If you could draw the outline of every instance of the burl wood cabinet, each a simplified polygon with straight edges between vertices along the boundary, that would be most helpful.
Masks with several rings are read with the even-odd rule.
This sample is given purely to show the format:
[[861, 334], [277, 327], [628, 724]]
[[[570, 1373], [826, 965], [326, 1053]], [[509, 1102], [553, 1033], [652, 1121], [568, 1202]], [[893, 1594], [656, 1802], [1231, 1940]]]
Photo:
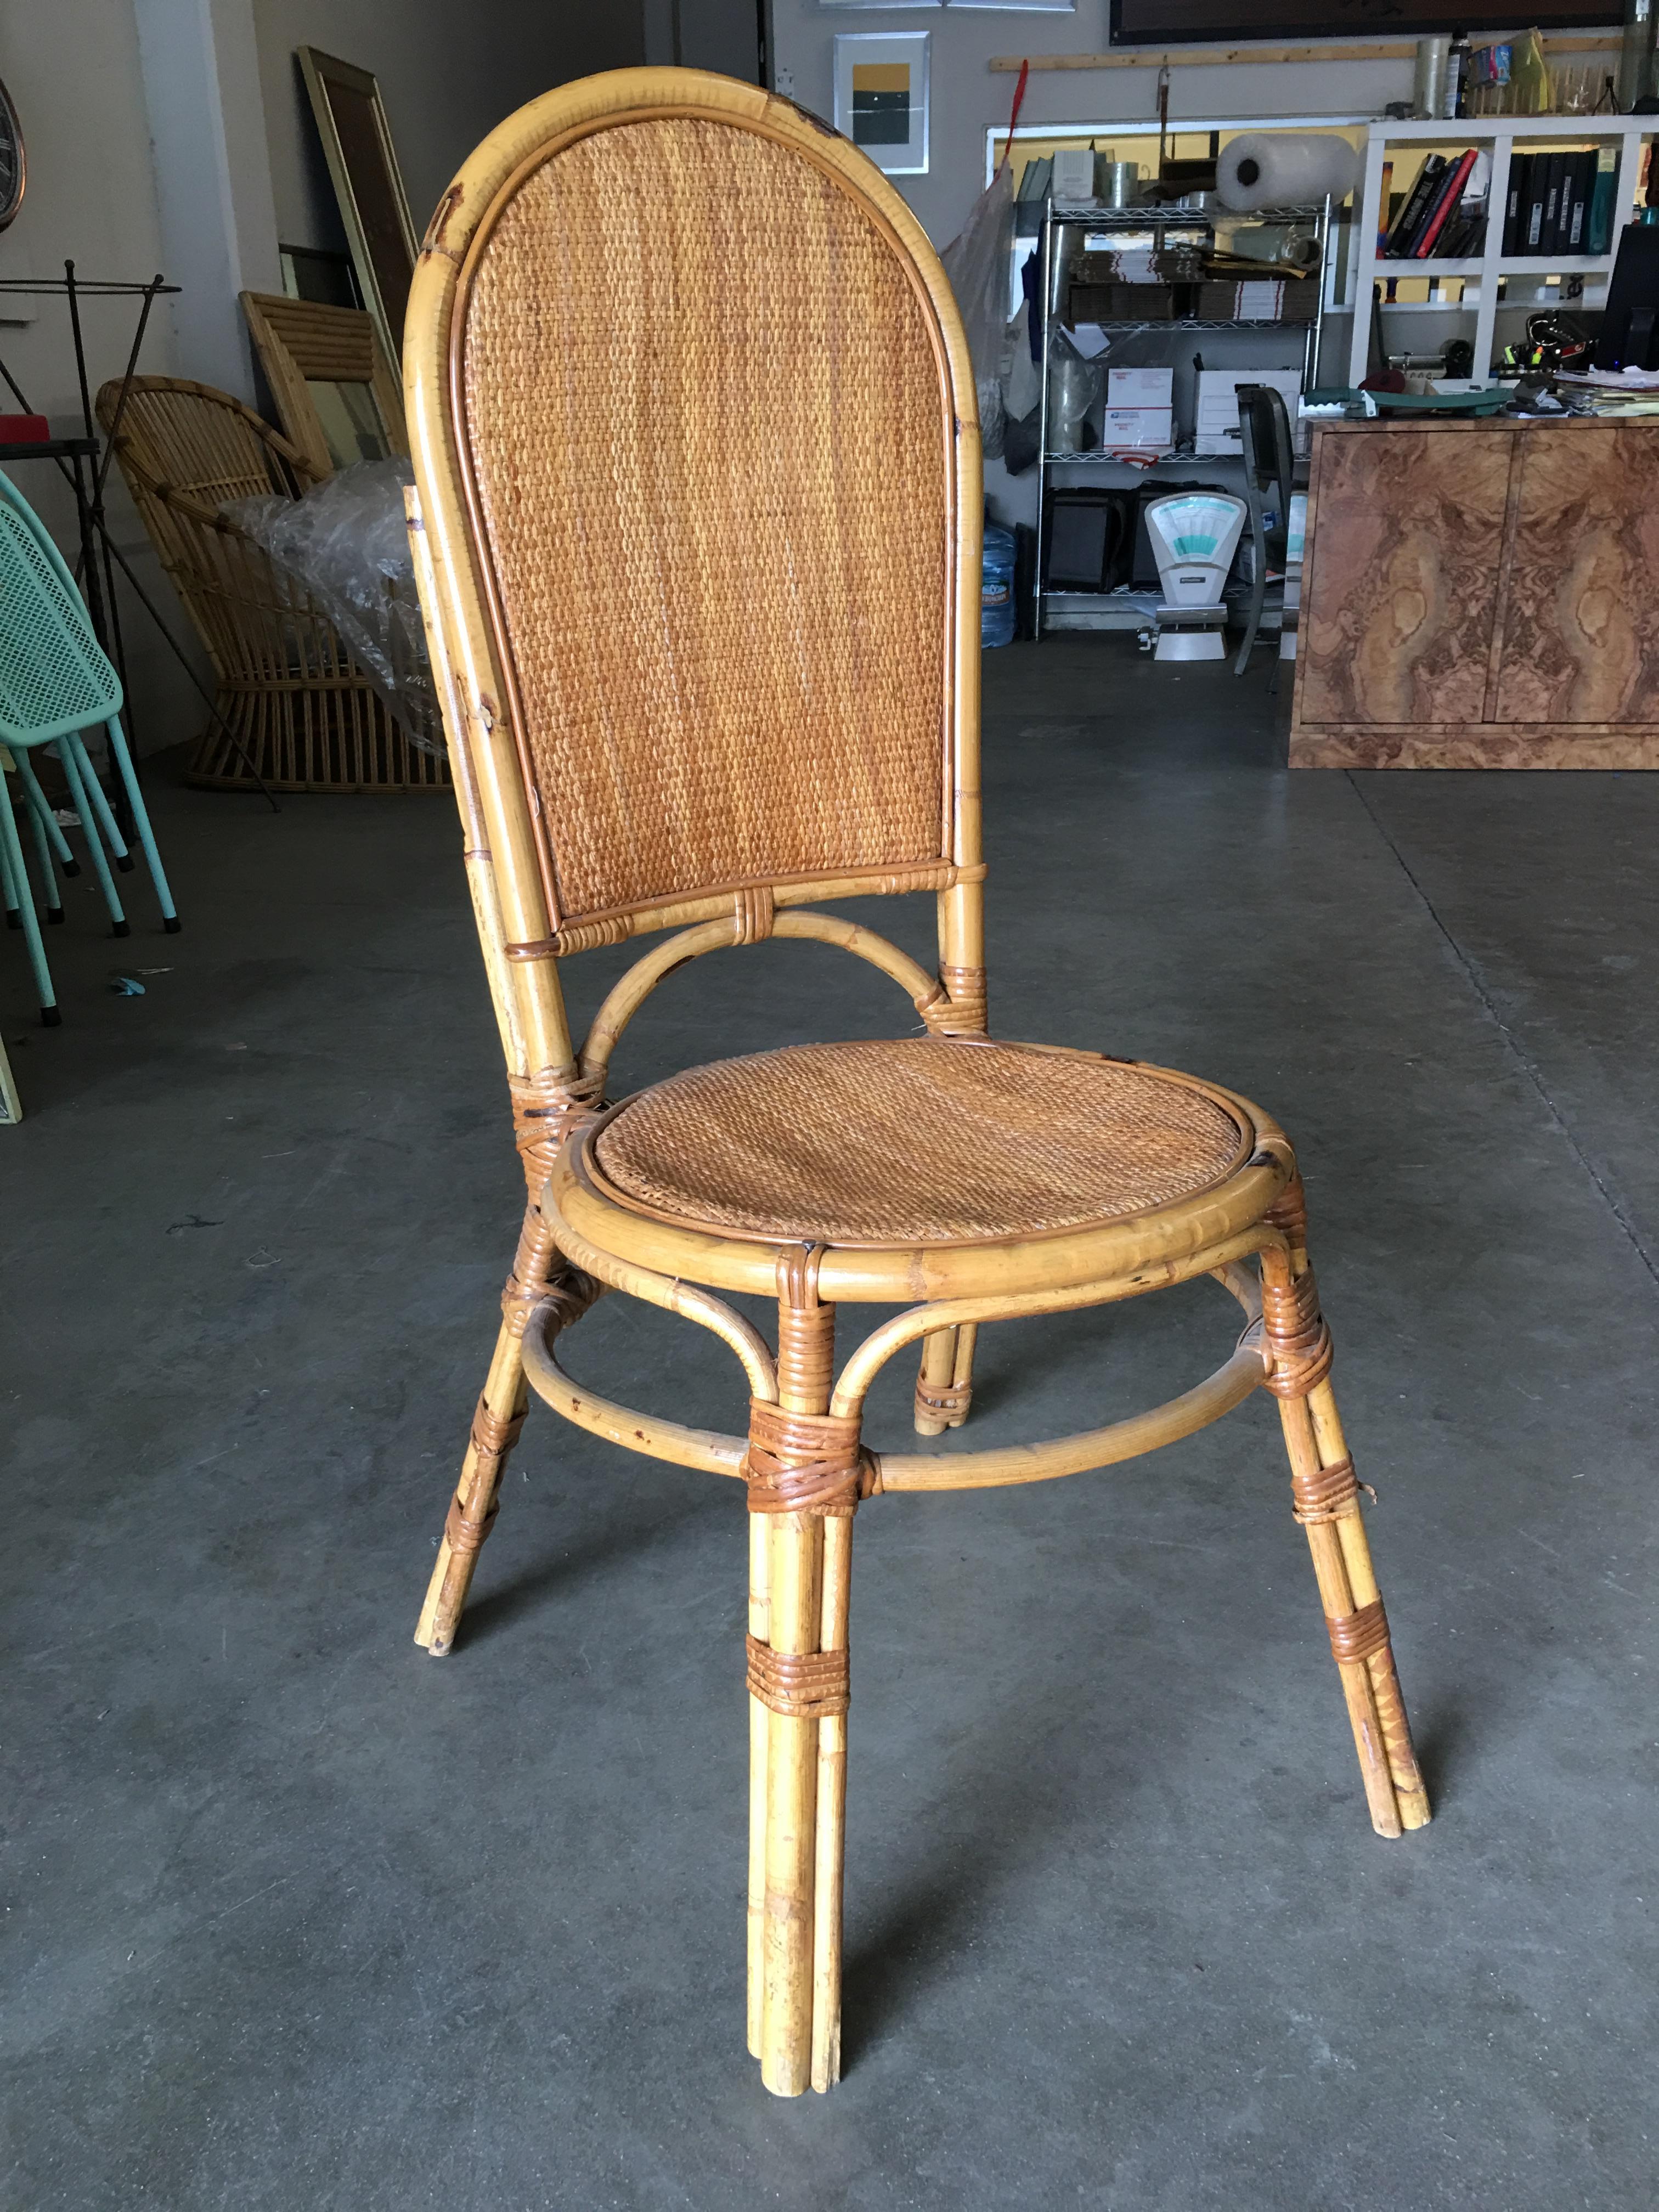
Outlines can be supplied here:
[[1585, 420], [1395, 421], [1321, 423], [1315, 431], [1289, 757], [1291, 767], [1659, 768], [1659, 421], [1620, 424]]

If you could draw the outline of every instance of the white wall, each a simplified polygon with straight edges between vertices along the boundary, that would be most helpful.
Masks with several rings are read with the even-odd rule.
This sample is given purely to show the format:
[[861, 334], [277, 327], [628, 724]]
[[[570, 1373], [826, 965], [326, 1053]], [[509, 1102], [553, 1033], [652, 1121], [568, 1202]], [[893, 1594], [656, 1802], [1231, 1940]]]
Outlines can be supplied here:
[[605, 69], [641, 64], [647, 58], [638, 0], [252, 0], [278, 231], [282, 243], [343, 249], [343, 242], [294, 52], [310, 44], [376, 75], [418, 234], [465, 156], [489, 131], [518, 107], [558, 83]]

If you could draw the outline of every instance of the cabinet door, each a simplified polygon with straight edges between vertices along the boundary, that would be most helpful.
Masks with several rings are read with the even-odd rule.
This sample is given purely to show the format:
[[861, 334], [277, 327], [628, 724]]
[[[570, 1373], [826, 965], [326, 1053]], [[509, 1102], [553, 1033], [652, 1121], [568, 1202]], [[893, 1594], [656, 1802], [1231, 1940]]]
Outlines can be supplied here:
[[1655, 579], [1659, 576], [1659, 425], [1577, 423], [1528, 429], [1520, 434], [1520, 480], [1504, 632], [1491, 720], [1516, 722], [1597, 722], [1659, 720], [1659, 605], [1655, 599]]
[[1435, 724], [1479, 721], [1484, 714], [1513, 432], [1483, 427], [1466, 429], [1394, 428], [1326, 434], [1322, 440], [1308, 592], [1298, 648], [1307, 659], [1298, 718], [1304, 723]]

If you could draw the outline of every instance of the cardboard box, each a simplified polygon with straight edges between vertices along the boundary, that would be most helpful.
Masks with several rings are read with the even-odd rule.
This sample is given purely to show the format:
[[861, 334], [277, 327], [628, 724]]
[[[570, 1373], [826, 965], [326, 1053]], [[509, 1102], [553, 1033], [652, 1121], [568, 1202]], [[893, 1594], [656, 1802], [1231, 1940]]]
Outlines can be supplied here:
[[1166, 451], [1172, 444], [1172, 412], [1170, 407], [1117, 407], [1109, 405], [1103, 411], [1100, 439], [1103, 448]]
[[[1111, 283], [1069, 284], [1066, 322], [1133, 322], [1176, 319], [1177, 313], [1177, 289], [1169, 284]], [[1183, 300], [1189, 288], [1181, 293]]]
[[1313, 278], [1280, 280], [1206, 281], [1200, 287], [1196, 313], [1202, 319], [1305, 322], [1314, 319], [1318, 305], [1318, 281]]
[[1174, 369], [1170, 367], [1119, 368], [1109, 368], [1108, 406], [1113, 409], [1156, 408], [1168, 410], [1172, 405]]
[[1237, 387], [1243, 384], [1256, 384], [1276, 387], [1284, 397], [1294, 434], [1298, 419], [1301, 384], [1301, 372], [1293, 370], [1256, 368], [1219, 371], [1204, 370], [1198, 374], [1194, 452], [1198, 457], [1238, 453], [1240, 450]]

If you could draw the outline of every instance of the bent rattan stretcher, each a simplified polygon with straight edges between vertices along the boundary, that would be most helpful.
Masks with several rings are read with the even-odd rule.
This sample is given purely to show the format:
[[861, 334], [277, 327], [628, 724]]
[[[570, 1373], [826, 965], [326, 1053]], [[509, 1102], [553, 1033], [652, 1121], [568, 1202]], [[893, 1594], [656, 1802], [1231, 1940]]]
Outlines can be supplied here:
[[[1293, 1151], [1274, 1121], [1217, 1085], [1103, 1054], [992, 1040], [987, 1024], [977, 760], [981, 472], [973, 378], [949, 286], [919, 226], [874, 167], [817, 121], [754, 88], [687, 71], [628, 70], [566, 88], [521, 110], [479, 148], [441, 204], [425, 241], [410, 303], [404, 377], [417, 481], [410, 529], [463, 819], [466, 866], [504, 1050], [529, 1198], [496, 1342], [416, 1635], [432, 1653], [449, 1651], [532, 1389], [574, 1424], [635, 1449], [742, 1481], [749, 1506], [749, 2040], [771, 2090], [826, 2089], [837, 2077], [850, 1551], [855, 1513], [882, 1492], [1036, 1482], [1117, 1462], [1188, 1436], [1263, 1387], [1275, 1395], [1374, 1827], [1392, 1837], [1429, 1819], [1335, 1400]], [[915, 1425], [934, 1437], [968, 1417], [975, 1333], [983, 1323], [1136, 1297], [1206, 1274], [1245, 1314], [1237, 1347], [1215, 1372], [1166, 1405], [1079, 1436], [957, 1455], [871, 1451], [861, 1416], [872, 1377], [902, 1348], [921, 1343]], [[638, 1006], [688, 960], [771, 939], [814, 939], [868, 961], [909, 996], [923, 1032], [885, 1042], [803, 1046], [703, 1066], [607, 1105], [612, 1058]], [[711, 1433], [612, 1404], [565, 1373], [561, 1338], [607, 1288], [665, 1306], [720, 1337], [747, 1380], [747, 1435]], [[557, 977], [563, 957], [661, 929], [677, 933], [631, 966], [574, 1048]], [[938, 975], [819, 902], [923, 890], [938, 897]], [[837, 1310], [873, 1302], [902, 1308], [835, 1364]], [[775, 1346], [720, 1294], [775, 1297]]]

